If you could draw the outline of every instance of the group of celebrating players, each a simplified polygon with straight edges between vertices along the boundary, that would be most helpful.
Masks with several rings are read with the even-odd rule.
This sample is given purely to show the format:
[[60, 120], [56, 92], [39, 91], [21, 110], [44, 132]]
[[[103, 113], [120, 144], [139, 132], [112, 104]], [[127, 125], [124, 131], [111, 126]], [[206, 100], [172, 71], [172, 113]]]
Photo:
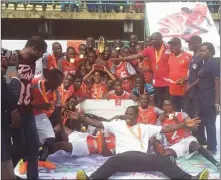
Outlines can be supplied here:
[[[92, 154], [101, 154], [105, 156], [113, 156], [93, 174], [89, 178], [82, 170], [77, 173], [77, 179], [107, 179], [116, 172], [147, 171], [160, 171], [172, 179], [182, 178], [189, 179], [203, 179], [208, 178], [208, 171], [204, 170], [194, 177], [182, 171], [175, 163], [173, 158], [188, 157], [197, 152], [208, 160], [220, 170], [220, 163], [209, 153], [210, 147], [204, 148], [191, 131], [196, 131], [201, 122], [198, 117], [192, 117], [184, 112], [184, 94], [192, 88], [187, 83], [189, 66], [193, 56], [181, 50], [181, 40], [177, 38], [172, 38], [169, 45], [163, 42], [161, 34], [157, 32], [146, 38], [144, 44], [140, 44], [136, 35], [130, 35], [130, 46], [124, 46], [120, 39], [115, 40], [112, 48], [105, 46], [102, 52], [95, 48], [95, 41], [92, 37], [88, 37], [85, 44], [79, 45], [79, 50], [69, 46], [63, 54], [61, 43], [55, 42], [52, 46], [53, 53], [43, 57], [42, 61], [43, 67], [43, 76], [34, 79], [35, 63], [46, 52], [47, 44], [42, 38], [34, 36], [29, 39], [23, 49], [5, 54], [1, 66], [16, 65], [21, 85], [20, 95], [17, 108], [11, 112], [12, 116], [12, 124], [17, 122], [15, 116], [19, 114], [22, 121], [19, 133], [23, 133], [22, 138], [26, 139], [27, 154], [21, 153], [24, 148], [17, 134], [13, 135], [13, 145], [19, 147], [14, 161], [21, 159], [19, 163], [19, 173], [24, 175], [27, 171], [27, 178], [38, 178], [37, 166], [42, 166], [49, 169], [56, 169], [56, 165], [46, 159], [49, 155], [59, 150], [65, 150], [68, 156], [86, 156]], [[124, 115], [115, 116], [109, 120], [95, 115], [86, 113], [80, 108], [79, 104], [87, 99], [95, 99], [120, 100], [131, 99], [139, 105], [128, 107]], [[200, 42], [198, 48], [209, 49], [210, 45]], [[200, 38], [193, 37], [192, 40], [197, 40]], [[120, 166], [125, 159], [125, 165]], [[136, 164], [138, 160], [143, 165]], [[158, 162], [158, 168], [153, 164]], [[170, 172], [176, 170], [176, 174]]]

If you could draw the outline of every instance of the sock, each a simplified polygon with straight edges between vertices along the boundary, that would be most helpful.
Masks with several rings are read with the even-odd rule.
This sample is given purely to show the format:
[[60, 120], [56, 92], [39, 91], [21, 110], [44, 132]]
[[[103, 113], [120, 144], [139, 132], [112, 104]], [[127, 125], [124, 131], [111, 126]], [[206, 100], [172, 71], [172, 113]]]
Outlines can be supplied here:
[[48, 158], [49, 152], [49, 148], [47, 144], [45, 143], [41, 151], [40, 150], [40, 155], [39, 160], [42, 161], [46, 161], [47, 156]]
[[198, 150], [199, 153], [205, 158], [213, 164], [215, 165], [219, 162], [214, 159], [214, 158], [204, 147], [200, 146], [200, 148]]

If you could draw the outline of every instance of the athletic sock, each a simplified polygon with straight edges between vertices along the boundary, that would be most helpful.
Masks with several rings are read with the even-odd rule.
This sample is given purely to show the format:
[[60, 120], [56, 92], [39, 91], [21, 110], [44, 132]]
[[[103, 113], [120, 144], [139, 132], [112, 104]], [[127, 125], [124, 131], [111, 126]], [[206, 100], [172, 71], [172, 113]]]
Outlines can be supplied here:
[[219, 165], [219, 162], [215, 160], [215, 159], [204, 147], [200, 146], [200, 148], [198, 150], [199, 153], [205, 158], [209, 161], [216, 166], [218, 162]]
[[49, 152], [49, 148], [47, 144], [45, 143], [43, 146], [42, 150], [40, 151], [40, 155], [39, 160], [42, 161], [46, 161], [47, 156], [48, 158]]

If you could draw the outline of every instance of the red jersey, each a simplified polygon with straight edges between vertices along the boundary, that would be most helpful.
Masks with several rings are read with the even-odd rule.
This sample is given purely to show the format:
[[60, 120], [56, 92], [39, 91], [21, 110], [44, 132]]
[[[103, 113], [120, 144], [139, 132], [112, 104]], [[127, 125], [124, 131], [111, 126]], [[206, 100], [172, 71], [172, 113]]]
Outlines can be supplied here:
[[[121, 63], [115, 67], [114, 74], [116, 78], [121, 79], [129, 77], [131, 75], [135, 75], [136, 73], [136, 72], [130, 63], [123, 61], [121, 61]], [[134, 80], [130, 78], [130, 79], [123, 80], [122, 85], [123, 89], [129, 92], [131, 92], [132, 89], [134, 84]]]
[[58, 59], [52, 54], [50, 55], [45, 56], [42, 60], [43, 67], [44, 69], [48, 69], [49, 70], [54, 69], [58, 67], [57, 65]]
[[91, 88], [90, 97], [93, 99], [103, 99], [101, 98], [105, 97], [106, 93], [107, 90], [106, 85], [102, 84], [103, 83], [97, 84], [94, 83]]
[[[180, 129], [179, 129], [173, 132], [165, 133], [167, 140], [170, 146], [171, 145], [172, 145], [176, 143], [181, 141], [181, 140], [186, 138], [190, 136], [191, 134], [191, 133], [188, 129], [184, 128]], [[184, 114], [185, 113], [180, 112], [178, 113], [177, 113], [176, 117], [178, 118], [179, 122], [176, 122], [176, 120], [165, 119], [162, 123], [162, 126], [170, 125], [172, 124], [183, 123], [185, 121]], [[187, 115], [186, 113], [186, 117], [188, 117]]]
[[71, 91], [68, 89], [69, 90], [64, 89], [63, 83], [58, 89], [59, 93], [60, 93], [61, 101], [62, 106], [64, 106], [68, 99], [71, 95]]
[[70, 62], [66, 60], [66, 57], [61, 57], [63, 58], [59, 59], [58, 64], [58, 69], [60, 69], [64, 74], [65, 77], [67, 74], [75, 74], [78, 69], [79, 65], [80, 59], [76, 57], [74, 61], [75, 62]]
[[[184, 78], [187, 77], [188, 74], [189, 64], [193, 56], [186, 52], [181, 52], [183, 53], [178, 56], [176, 56], [173, 54], [170, 55], [168, 63], [169, 65], [170, 70], [169, 73], [169, 79], [176, 81]], [[171, 95], [178, 96], [183, 96], [186, 87], [186, 83], [181, 84], [169, 83], [169, 91]]]
[[18, 102], [18, 107], [21, 113], [25, 113], [32, 112], [31, 99], [31, 92], [32, 80], [34, 77], [35, 71], [35, 67], [36, 65], [34, 60], [30, 59], [25, 59], [21, 56], [20, 51], [16, 51], [18, 60], [18, 73], [21, 84], [21, 89], [20, 96]]
[[140, 106], [138, 109], [138, 122], [141, 123], [146, 124], [150, 124], [155, 125], [157, 121], [157, 115], [154, 110], [154, 107], [150, 106], [150, 107], [146, 109], [142, 109]]
[[130, 99], [131, 96], [130, 93], [129, 93], [125, 91], [123, 92], [121, 96], [117, 96], [115, 93], [115, 90], [112, 90], [107, 93], [107, 98], [110, 99], [118, 99], [116, 100]]
[[84, 97], [88, 97], [89, 93], [89, 90], [87, 85], [83, 82], [82, 83], [79, 89], [75, 89], [73, 85], [69, 87], [70, 94], [73, 95], [74, 95], [79, 98]]
[[168, 78], [169, 70], [169, 66], [168, 62], [170, 53], [169, 49], [166, 45], [162, 44], [161, 48], [159, 51], [159, 53], [155, 48], [151, 47], [148, 47], [143, 50], [142, 54], [144, 57], [148, 57], [148, 58], [151, 62], [153, 73], [153, 86], [156, 87], [163, 87], [168, 86], [168, 82], [165, 81], [164, 78]]
[[43, 86], [44, 81], [42, 80], [40, 80], [33, 84], [32, 85], [32, 93], [33, 99], [32, 103], [34, 104], [38, 104], [51, 103], [52, 107], [48, 110], [36, 109], [35, 107], [33, 110], [34, 114], [37, 115], [43, 113], [50, 117], [54, 111], [55, 107], [56, 106], [60, 106], [61, 102], [60, 99], [60, 95], [58, 91], [59, 90], [53, 91], [49, 90], [48, 92], [44, 92], [44, 84]]

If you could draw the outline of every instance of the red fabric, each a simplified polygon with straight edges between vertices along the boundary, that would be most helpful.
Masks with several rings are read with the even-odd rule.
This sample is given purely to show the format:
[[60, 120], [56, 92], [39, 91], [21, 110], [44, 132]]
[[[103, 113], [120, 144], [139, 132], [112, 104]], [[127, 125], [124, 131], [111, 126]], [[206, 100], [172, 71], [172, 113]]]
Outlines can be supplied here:
[[83, 81], [80, 88], [76, 90], [73, 85], [69, 87], [70, 94], [73, 95], [74, 95], [79, 98], [83, 97], [87, 97], [89, 95], [89, 91], [87, 86]]
[[[192, 55], [186, 52], [184, 52], [179, 56], [177, 57], [172, 54], [170, 55], [168, 63], [169, 63], [169, 69], [170, 67], [169, 75], [169, 79], [176, 81], [186, 77], [188, 75], [188, 71], [190, 60], [192, 59]], [[172, 83], [169, 83], [169, 91], [171, 95], [178, 96], [183, 96], [186, 88], [186, 84], [185, 83], [181, 85]]]
[[150, 124], [155, 125], [157, 121], [157, 116], [155, 112], [154, 111], [154, 107], [150, 106], [150, 107], [146, 109], [142, 109], [140, 106], [138, 109], [138, 117], [137, 121], [144, 124]]
[[118, 96], [116, 95], [114, 90], [110, 91], [109, 91], [107, 95], [107, 98], [110, 99], [115, 99], [119, 100], [126, 99], [130, 99], [130, 95], [131, 97], [130, 93], [129, 93], [125, 91], [124, 92], [121, 96]]
[[[178, 131], [167, 133], [165, 133], [167, 140], [170, 144], [171, 145], [175, 144], [175, 143], [179, 142], [183, 139], [188, 137], [192, 134], [191, 133], [188, 129], [183, 128], [181, 129], [176, 130]], [[175, 120], [165, 119], [162, 124], [164, 126], [168, 125], [175, 124], [177, 123]], [[184, 121], [183, 116], [182, 118], [182, 113], [178, 113], [177, 116], [177, 117], [179, 121], [178, 123], [181, 123], [185, 122]]]
[[94, 84], [92, 85], [90, 95], [92, 99], [101, 99], [105, 97], [106, 93], [107, 90], [106, 85], [105, 85], [101, 83], [102, 84]]
[[67, 40], [67, 47], [73, 47], [75, 49], [77, 53], [79, 53], [78, 49], [79, 51], [79, 46], [80, 44], [84, 44], [87, 43], [83, 40]]
[[58, 61], [55, 56], [51, 55], [48, 55], [47, 58], [48, 64], [47, 68], [48, 66], [48, 70], [52, 69], [57, 68], [57, 61]]
[[142, 51], [142, 55], [145, 57], [149, 57], [148, 58], [151, 62], [153, 73], [153, 86], [156, 87], [163, 87], [168, 86], [168, 82], [165, 81], [164, 78], [168, 78], [169, 71], [169, 67], [168, 63], [169, 57], [170, 53], [169, 55], [168, 47], [165, 48], [159, 61], [157, 64], [158, 66], [158, 70], [156, 67], [156, 62], [155, 49], [152, 47], [147, 47]]
[[75, 62], [73, 63], [69, 62], [65, 59], [62, 59], [61, 66], [63, 72], [65, 76], [68, 74], [75, 74], [78, 69], [80, 61], [82, 60], [78, 58], [80, 57], [75, 57]]

